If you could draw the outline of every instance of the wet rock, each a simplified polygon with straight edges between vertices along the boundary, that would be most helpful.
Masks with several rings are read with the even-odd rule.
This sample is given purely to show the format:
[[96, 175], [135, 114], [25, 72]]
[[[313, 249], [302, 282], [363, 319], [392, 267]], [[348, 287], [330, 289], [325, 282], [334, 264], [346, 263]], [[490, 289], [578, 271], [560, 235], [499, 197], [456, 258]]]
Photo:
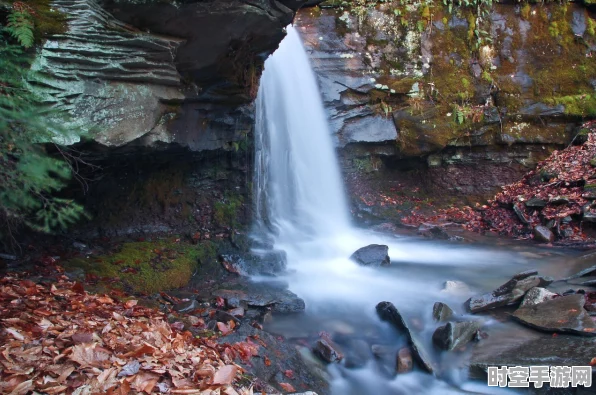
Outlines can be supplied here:
[[[587, 276], [596, 275], [596, 265], [595, 265], [588, 267], [566, 278], [566, 280], [569, 280]], [[583, 262], [584, 260], [588, 263], [588, 259], [592, 259], [596, 260], [596, 253], [592, 253], [590, 254], [589, 254], [584, 257], [580, 258]]]
[[390, 258], [388, 254], [388, 246], [384, 245], [371, 244], [371, 245], [361, 248], [354, 252], [350, 258], [352, 260], [363, 266], [371, 266], [375, 267], [382, 266], [386, 266], [390, 265]]
[[87, 250], [88, 246], [86, 244], [76, 241], [74, 242], [73, 242], [72, 246], [77, 249], [81, 251]]
[[596, 222], [596, 212], [590, 211], [585, 211], [583, 214], [582, 221], [586, 222], [590, 222], [592, 223]]
[[551, 243], [554, 241], [555, 237], [553, 233], [549, 228], [545, 226], [539, 225], [540, 226], [536, 226], [533, 230], [534, 238], [539, 241], [547, 243]]
[[470, 312], [475, 313], [507, 305], [513, 304], [520, 300], [530, 288], [546, 286], [554, 281], [549, 277], [536, 276], [536, 271], [527, 271], [515, 275], [513, 278], [490, 293], [485, 294], [468, 299], [465, 304]]
[[596, 325], [584, 308], [585, 302], [585, 296], [580, 294], [575, 294], [552, 299], [536, 305], [521, 307], [513, 313], [512, 317], [529, 326], [544, 331], [570, 333], [588, 336], [596, 336]]
[[556, 196], [549, 199], [549, 201], [550, 204], [558, 205], [567, 204], [569, 203], [569, 198], [564, 196]]
[[243, 256], [236, 254], [222, 254], [219, 258], [221, 264], [227, 271], [244, 276], [259, 275], [276, 275], [281, 273], [286, 269], [287, 261], [287, 257], [285, 251], [277, 250], [272, 251], [252, 252]]
[[522, 223], [526, 224], [527, 226], [530, 222], [530, 218], [529, 217], [524, 211], [521, 205], [519, 204], [513, 204], [513, 209], [515, 213]]
[[332, 363], [341, 361], [343, 358], [343, 354], [334, 343], [325, 339], [318, 339], [313, 348], [313, 352], [326, 362]]
[[3, 253], [0, 253], [0, 259], [9, 260], [17, 260], [17, 256], [15, 255]]
[[421, 224], [418, 229], [417, 233], [427, 238], [444, 240], [448, 240], [450, 238], [446, 231], [440, 226], [433, 225], [429, 224]]
[[245, 312], [244, 308], [240, 307], [236, 307], [238, 308], [234, 308], [227, 312], [230, 314], [234, 316], [234, 317], [238, 317], [240, 318], [244, 317], [245, 313]]
[[199, 302], [197, 300], [193, 299], [194, 300], [185, 301], [174, 305], [173, 308], [176, 311], [180, 313], [189, 313], [201, 307]]
[[220, 310], [216, 310], [214, 315], [213, 318], [220, 322], [228, 323], [229, 321], [233, 321], [237, 324], [239, 324], [240, 320], [236, 317], [228, 312]]
[[433, 314], [433, 319], [438, 322], [445, 322], [447, 321], [452, 317], [454, 313], [452, 309], [446, 304], [441, 302], [437, 302], [433, 305], [433, 309], [432, 316]]
[[475, 338], [476, 334], [481, 327], [481, 323], [477, 321], [468, 321], [464, 322], [450, 322], [436, 329], [432, 337], [433, 343], [440, 349], [449, 351], [462, 348], [472, 340]]
[[390, 302], [380, 302], [376, 307], [377, 313], [381, 320], [385, 321], [391, 324], [397, 331], [406, 335], [408, 342], [412, 348], [414, 357], [420, 366], [428, 372], [433, 373], [436, 369], [436, 363], [431, 357], [430, 352], [425, 348], [424, 343], [418, 333], [412, 331], [395, 306]]
[[404, 348], [400, 349], [397, 355], [397, 373], [407, 373], [413, 370], [413, 364], [412, 353], [409, 347]]
[[525, 202], [525, 206], [529, 208], [541, 208], [546, 206], [547, 202], [541, 199], [537, 198], [532, 198]]
[[526, 306], [535, 305], [551, 299], [558, 294], [551, 292], [544, 288], [538, 287], [534, 287], [527, 292], [522, 301], [521, 306]]
[[268, 286], [267, 283], [250, 283], [242, 285], [242, 289], [219, 289], [212, 292], [213, 297], [220, 297], [224, 299], [229, 308], [248, 307], [270, 307], [273, 312], [280, 313], [296, 313], [304, 311], [305, 305], [303, 300], [289, 290], [273, 286]]

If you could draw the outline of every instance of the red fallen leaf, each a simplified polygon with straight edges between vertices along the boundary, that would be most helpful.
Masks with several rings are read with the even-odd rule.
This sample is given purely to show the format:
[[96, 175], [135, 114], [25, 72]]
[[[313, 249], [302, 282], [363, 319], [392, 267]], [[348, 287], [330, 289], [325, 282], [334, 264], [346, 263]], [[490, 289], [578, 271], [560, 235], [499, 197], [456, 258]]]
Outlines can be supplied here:
[[72, 291], [78, 294], [85, 294], [85, 291], [83, 285], [79, 282], [75, 282], [71, 289]]
[[292, 393], [296, 392], [295, 388], [290, 384], [288, 383], [280, 383], [279, 385], [286, 391]]
[[217, 326], [218, 328], [224, 336], [228, 334], [231, 330], [230, 329], [225, 323], [221, 322], [217, 322]]
[[179, 321], [178, 321], [171, 324], [169, 325], [174, 329], [180, 331], [182, 331], [184, 328], [184, 323]]
[[110, 356], [112, 355], [111, 352], [93, 343], [88, 343], [86, 344], [79, 344], [72, 347], [72, 354], [68, 357], [72, 360], [80, 364], [81, 368], [90, 367], [96, 367], [100, 368], [105, 366], [109, 361]]
[[264, 357], [264, 362], [266, 366], [271, 366], [271, 362], [269, 358], [268, 357]]
[[214, 375], [212, 385], [228, 385], [232, 383], [236, 375], [237, 371], [237, 367], [234, 365], [225, 365], [217, 370]]
[[596, 366], [596, 357], [594, 358], [592, 358], [589, 364], [591, 365], [589, 366]]
[[134, 274], [138, 273], [138, 270], [135, 268], [131, 267], [127, 267], [120, 271], [123, 273], [130, 273]]
[[136, 349], [121, 356], [122, 358], [135, 357], [133, 358], [139, 357], [145, 354], [153, 354], [156, 350], [156, 348], [146, 343], [144, 343], [144, 344]]
[[71, 336], [72, 339], [75, 344], [85, 343], [89, 343], [93, 341], [93, 333], [91, 332], [77, 332]]
[[285, 370], [284, 373], [285, 376], [290, 379], [294, 379], [294, 374], [293, 370]]
[[221, 297], [217, 296], [216, 299], [215, 303], [217, 307], [222, 308], [225, 306], [225, 300]]
[[159, 376], [153, 373], [147, 372], [140, 372], [134, 376], [134, 378], [131, 383], [131, 387], [137, 391], [144, 392], [147, 394], [150, 394], [157, 383], [159, 379]]

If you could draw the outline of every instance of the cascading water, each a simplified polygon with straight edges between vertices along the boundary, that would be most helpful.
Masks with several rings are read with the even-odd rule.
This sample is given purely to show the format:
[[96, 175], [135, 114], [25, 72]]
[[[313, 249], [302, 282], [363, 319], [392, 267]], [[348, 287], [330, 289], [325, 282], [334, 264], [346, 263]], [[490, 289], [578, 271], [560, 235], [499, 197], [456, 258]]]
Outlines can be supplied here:
[[274, 56], [267, 60], [266, 70], [263, 74], [257, 100], [257, 116], [256, 189], [261, 192], [257, 198], [258, 214], [263, 215], [264, 210], [268, 210], [268, 219], [282, 241], [308, 234], [328, 233], [348, 226], [348, 212], [337, 162], [333, 154], [333, 148], [324, 110], [314, 75], [298, 35], [293, 28], [289, 26], [287, 35]]
[[[352, 331], [366, 331], [369, 325], [380, 327], [387, 333], [392, 332], [376, 318], [374, 306], [382, 300], [392, 301], [405, 316], [415, 316], [426, 325], [422, 333], [430, 347], [430, 336], [434, 327], [430, 318], [431, 304], [439, 300], [459, 305], [468, 296], [441, 292], [444, 280], [464, 280], [472, 287], [487, 288], [487, 281], [480, 274], [490, 265], [493, 282], [488, 286], [497, 285], [500, 277], [516, 271], [529, 261], [514, 254], [483, 250], [457, 245], [440, 245], [409, 239], [392, 237], [354, 228], [351, 224], [338, 165], [316, 79], [297, 31], [289, 25], [286, 36], [275, 53], [266, 61], [257, 100], [255, 171], [254, 183], [258, 226], [262, 233], [265, 228], [275, 243], [275, 248], [286, 250], [290, 272], [286, 277], [291, 290], [307, 301], [307, 315], [294, 322], [291, 317], [286, 329], [293, 330], [302, 323], [315, 321], [317, 326], [336, 328], [339, 320]], [[332, 371], [332, 389], [335, 394], [398, 394], [407, 393], [430, 394], [461, 393], [461, 388], [472, 389], [481, 393], [493, 393], [485, 385], [469, 383], [457, 369], [442, 374], [443, 381], [422, 373], [413, 373], [388, 380], [371, 361], [364, 369], [349, 370], [339, 367]], [[373, 243], [389, 244], [393, 267], [383, 270], [361, 267], [348, 259], [357, 248]]]

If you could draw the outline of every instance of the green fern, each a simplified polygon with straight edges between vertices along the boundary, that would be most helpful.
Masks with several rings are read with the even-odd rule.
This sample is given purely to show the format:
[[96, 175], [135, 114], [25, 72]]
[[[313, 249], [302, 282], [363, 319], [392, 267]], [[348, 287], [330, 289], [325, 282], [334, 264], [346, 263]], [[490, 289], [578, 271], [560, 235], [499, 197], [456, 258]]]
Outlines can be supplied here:
[[30, 48], [34, 43], [34, 23], [32, 15], [26, 10], [14, 10], [7, 16], [8, 23], [5, 29], [11, 35], [25, 48]]

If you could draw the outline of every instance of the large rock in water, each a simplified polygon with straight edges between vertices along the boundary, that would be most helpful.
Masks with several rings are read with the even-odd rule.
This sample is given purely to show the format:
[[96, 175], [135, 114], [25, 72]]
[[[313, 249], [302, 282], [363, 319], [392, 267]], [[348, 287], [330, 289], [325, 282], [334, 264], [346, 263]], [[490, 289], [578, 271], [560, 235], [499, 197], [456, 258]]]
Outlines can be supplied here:
[[552, 332], [572, 333], [587, 336], [596, 336], [596, 324], [591, 318], [584, 308], [585, 298], [583, 294], [575, 294], [557, 298], [535, 305], [519, 307], [512, 316], [524, 324], [536, 329]]
[[352, 260], [363, 266], [371, 266], [375, 267], [382, 266], [386, 266], [390, 265], [390, 258], [388, 254], [388, 246], [384, 245], [371, 244], [371, 245], [361, 248], [354, 252], [350, 258]]
[[433, 373], [436, 371], [437, 367], [436, 361], [431, 357], [432, 354], [425, 348], [424, 343], [418, 333], [411, 330], [409, 326], [397, 309], [391, 302], [384, 301], [379, 303], [376, 307], [377, 313], [381, 320], [385, 321], [392, 325], [398, 332], [402, 333], [406, 336], [411, 347], [415, 358], [419, 365], [428, 372]]
[[475, 313], [503, 306], [514, 304], [520, 300], [529, 290], [535, 287], [543, 287], [553, 282], [553, 278], [547, 277], [537, 276], [537, 271], [531, 270], [516, 275], [510, 280], [493, 291], [489, 293], [473, 297], [467, 300], [465, 304], [470, 312]]
[[481, 323], [476, 321], [468, 321], [464, 322], [450, 322], [436, 329], [432, 338], [434, 344], [440, 349], [449, 351], [463, 348], [466, 345], [472, 340], [473, 340], [481, 326]]

